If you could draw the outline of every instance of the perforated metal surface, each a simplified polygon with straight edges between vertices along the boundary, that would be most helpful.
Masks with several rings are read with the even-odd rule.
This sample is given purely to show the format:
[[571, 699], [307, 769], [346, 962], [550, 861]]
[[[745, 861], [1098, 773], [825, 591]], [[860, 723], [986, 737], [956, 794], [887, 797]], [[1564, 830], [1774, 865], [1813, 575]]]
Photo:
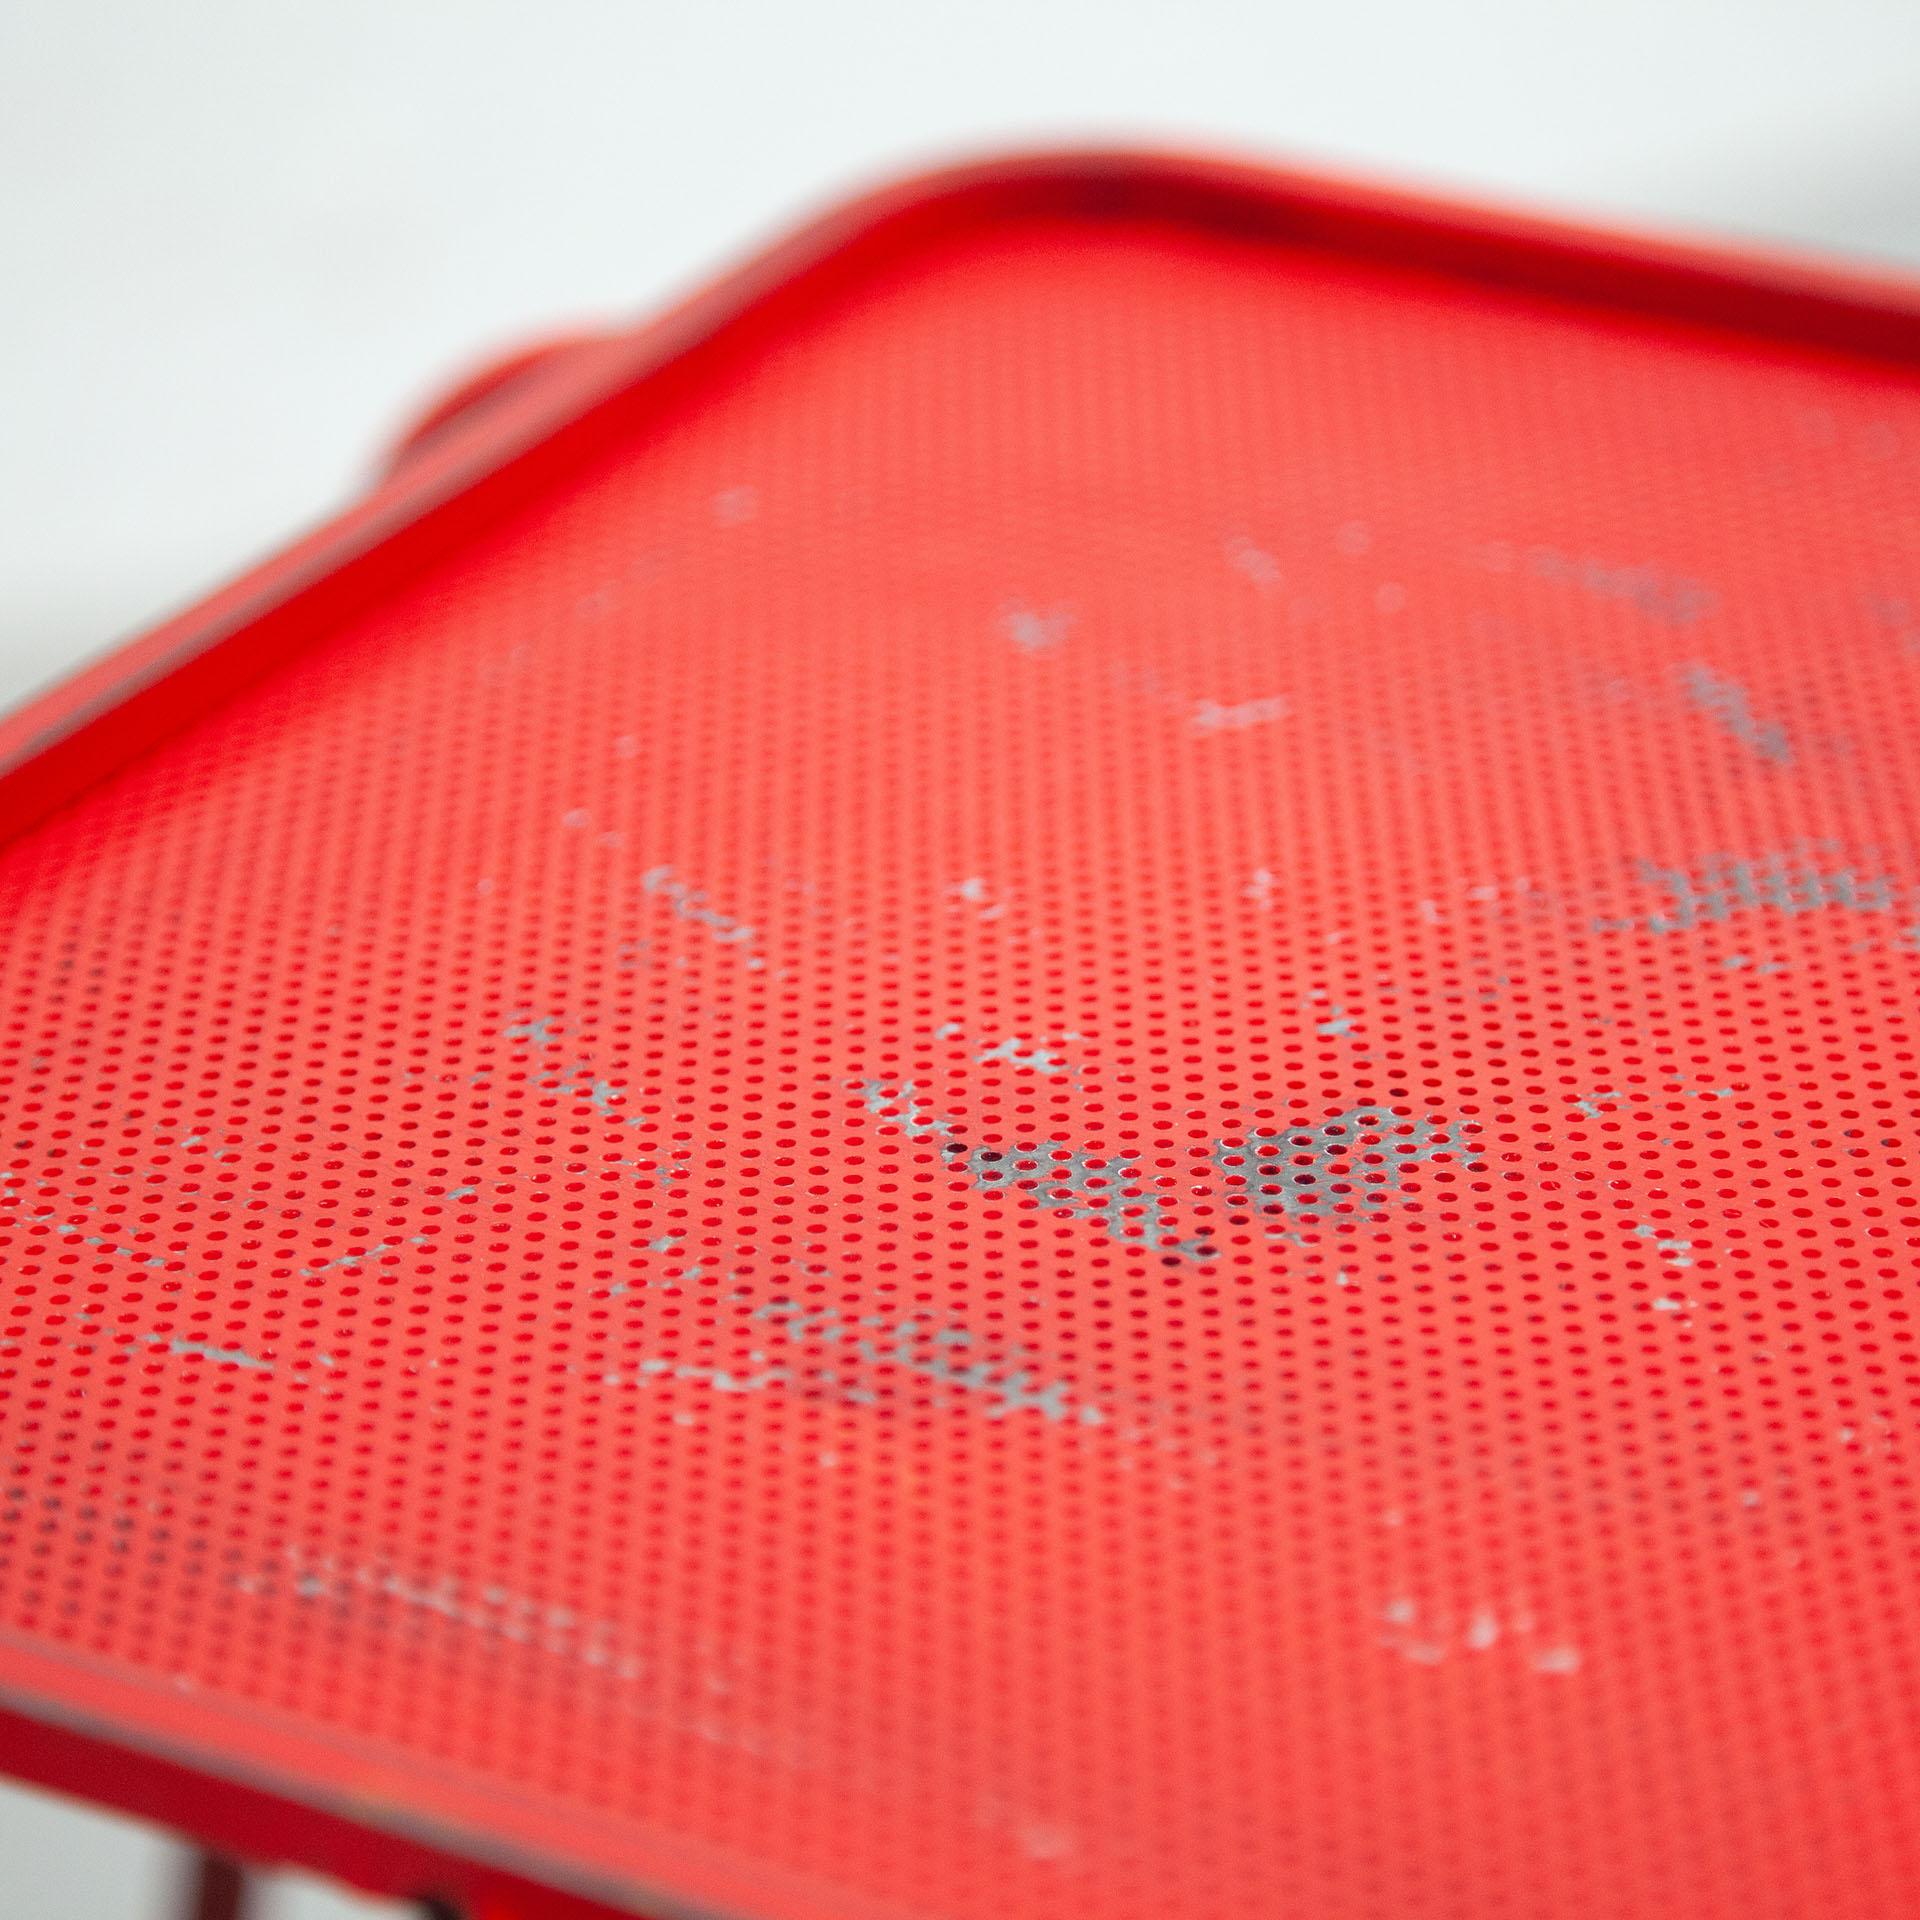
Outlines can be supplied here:
[[931, 239], [710, 365], [685, 406], [74, 804], [5, 854], [4, 1674], [47, 1656], [148, 1689], [169, 1733], [335, 1787], [399, 1766], [421, 1813], [490, 1805], [489, 1835], [708, 1907], [781, 1915], [1882, 1915], [1911, 1907], [1916, 1841], [1914, 988], [1920, 977], [1920, 393], [1891, 371], [1150, 220], [1033, 217]]

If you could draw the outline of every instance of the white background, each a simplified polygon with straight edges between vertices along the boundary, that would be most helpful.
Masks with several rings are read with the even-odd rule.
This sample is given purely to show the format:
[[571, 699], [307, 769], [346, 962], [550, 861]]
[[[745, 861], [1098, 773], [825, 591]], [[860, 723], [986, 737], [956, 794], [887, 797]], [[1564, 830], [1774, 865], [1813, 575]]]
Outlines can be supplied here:
[[[1269, 0], [964, 0], [673, 0], [0, 0], [0, 702], [191, 596], [352, 492], [393, 425], [464, 363], [553, 323], [644, 312], [806, 211], [889, 172], [999, 146], [1078, 138], [1198, 145], [1333, 164], [1590, 215], [1788, 241], [1920, 266], [1920, 0], [1320, 0], [1312, 6]], [[7, 1920], [113, 1920], [160, 1912], [158, 1841], [0, 1791], [0, 1911]], [[275, 1920], [357, 1912], [314, 1888], [277, 1887], [267, 1904]]]

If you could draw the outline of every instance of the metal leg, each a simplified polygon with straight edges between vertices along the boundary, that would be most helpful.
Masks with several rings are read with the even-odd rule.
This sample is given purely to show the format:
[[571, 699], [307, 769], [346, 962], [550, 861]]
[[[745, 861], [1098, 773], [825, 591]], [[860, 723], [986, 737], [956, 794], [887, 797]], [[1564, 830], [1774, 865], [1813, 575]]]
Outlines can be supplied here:
[[202, 1851], [192, 1856], [183, 1880], [182, 1920], [246, 1920], [249, 1903], [246, 1870], [237, 1862], [224, 1856]]

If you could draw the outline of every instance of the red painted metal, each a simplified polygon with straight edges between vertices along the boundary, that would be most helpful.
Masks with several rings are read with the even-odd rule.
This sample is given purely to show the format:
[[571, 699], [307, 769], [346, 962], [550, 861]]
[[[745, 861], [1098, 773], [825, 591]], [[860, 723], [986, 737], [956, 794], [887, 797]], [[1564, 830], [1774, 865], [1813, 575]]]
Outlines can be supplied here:
[[1913, 290], [1211, 163], [1096, 154], [968, 169], [856, 204], [639, 334], [567, 345], [457, 393], [363, 505], [0, 728], [5, 1076], [0, 1752], [16, 1772], [175, 1822], [217, 1847], [504, 1914], [1159, 1917], [1168, 1913], [1762, 1915], [1899, 1911], [1920, 1867], [1912, 1324], [1920, 890], [1920, 307]]

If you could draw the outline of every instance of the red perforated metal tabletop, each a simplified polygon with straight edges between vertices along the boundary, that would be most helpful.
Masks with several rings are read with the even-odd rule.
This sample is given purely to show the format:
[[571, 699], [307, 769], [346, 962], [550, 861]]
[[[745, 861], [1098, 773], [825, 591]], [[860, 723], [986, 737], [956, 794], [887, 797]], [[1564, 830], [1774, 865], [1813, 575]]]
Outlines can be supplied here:
[[563, 349], [445, 421], [346, 519], [11, 724], [3, 778], [0, 1735], [10, 1767], [389, 1890], [443, 1889], [498, 1913], [605, 1909], [747, 1919], [1874, 1915], [1910, 1911], [1920, 1863], [1920, 1570], [1915, 1560], [1916, 984], [1920, 982], [1920, 310], [1911, 293], [1218, 166], [1098, 156], [989, 167], [864, 202], [644, 334]]

